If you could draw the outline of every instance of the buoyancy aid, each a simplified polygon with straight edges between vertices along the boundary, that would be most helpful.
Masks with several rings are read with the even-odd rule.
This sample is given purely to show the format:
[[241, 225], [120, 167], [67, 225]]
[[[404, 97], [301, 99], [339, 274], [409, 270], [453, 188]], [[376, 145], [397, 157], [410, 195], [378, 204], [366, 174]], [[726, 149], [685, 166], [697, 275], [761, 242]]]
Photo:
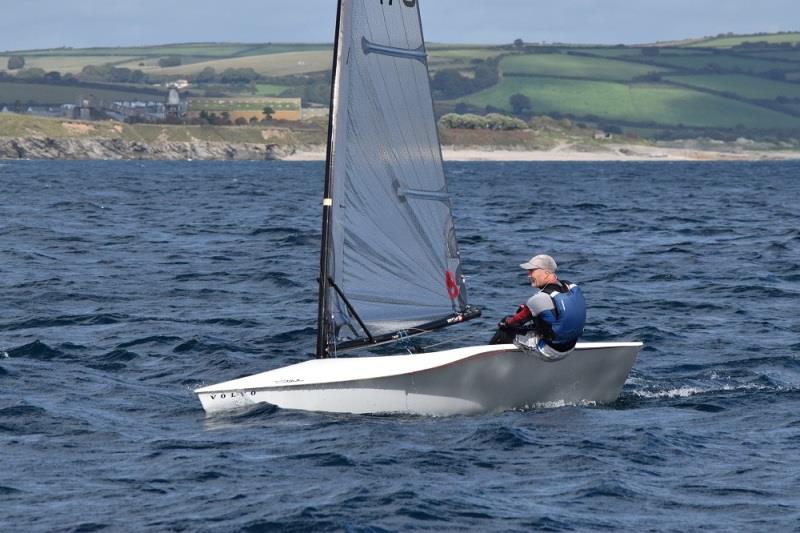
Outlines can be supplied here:
[[548, 341], [556, 349], [561, 346], [572, 348], [582, 333], [586, 322], [586, 302], [581, 290], [576, 284], [564, 281], [561, 286], [567, 291], [563, 292], [555, 289], [546, 292], [553, 301], [555, 318], [551, 325], [552, 331], [552, 338]]

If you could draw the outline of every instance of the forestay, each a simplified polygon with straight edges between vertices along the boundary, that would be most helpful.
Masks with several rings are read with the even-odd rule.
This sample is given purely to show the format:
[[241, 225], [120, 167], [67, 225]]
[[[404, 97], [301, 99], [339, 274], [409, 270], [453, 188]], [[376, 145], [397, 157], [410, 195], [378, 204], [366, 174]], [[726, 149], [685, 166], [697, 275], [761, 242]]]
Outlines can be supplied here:
[[345, 348], [376, 342], [381, 337], [411, 335], [434, 325], [438, 327], [466, 319], [480, 312], [468, 307], [435, 120], [417, 0], [340, 0], [326, 189], [327, 193], [321, 268], [320, 343], [324, 348], [323, 358]]

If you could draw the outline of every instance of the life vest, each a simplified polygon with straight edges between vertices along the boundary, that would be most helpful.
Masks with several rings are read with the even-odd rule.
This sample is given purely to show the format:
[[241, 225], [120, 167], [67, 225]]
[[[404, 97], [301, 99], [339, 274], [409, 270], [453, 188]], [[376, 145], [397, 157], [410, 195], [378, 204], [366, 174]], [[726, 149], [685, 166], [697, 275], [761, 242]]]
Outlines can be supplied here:
[[571, 348], [583, 332], [586, 320], [586, 302], [581, 290], [575, 283], [563, 282], [561, 286], [567, 288], [568, 292], [561, 292], [553, 290], [547, 292], [554, 304], [554, 312], [556, 319], [552, 325], [553, 339], [548, 339], [555, 348], [562, 346]]

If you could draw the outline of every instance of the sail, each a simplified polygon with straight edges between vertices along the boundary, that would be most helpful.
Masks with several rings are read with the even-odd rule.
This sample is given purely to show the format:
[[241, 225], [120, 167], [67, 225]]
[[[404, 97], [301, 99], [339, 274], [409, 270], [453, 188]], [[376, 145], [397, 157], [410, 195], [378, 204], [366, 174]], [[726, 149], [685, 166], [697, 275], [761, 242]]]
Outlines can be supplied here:
[[468, 309], [458, 250], [433, 109], [425, 50], [417, 0], [340, 0], [326, 189], [328, 195], [329, 217], [323, 248], [323, 299], [320, 329], [327, 349], [368, 337], [414, 334], [426, 325], [451, 319]]

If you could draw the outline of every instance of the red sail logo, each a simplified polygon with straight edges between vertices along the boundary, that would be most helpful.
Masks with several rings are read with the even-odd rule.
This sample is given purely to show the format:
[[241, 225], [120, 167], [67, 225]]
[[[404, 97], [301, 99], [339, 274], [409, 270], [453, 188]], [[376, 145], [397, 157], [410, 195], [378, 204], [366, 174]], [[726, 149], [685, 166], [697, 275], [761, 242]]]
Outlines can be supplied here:
[[449, 296], [451, 300], [455, 300], [458, 296], [460, 292], [459, 287], [452, 272], [446, 271], [445, 277], [447, 290]]

